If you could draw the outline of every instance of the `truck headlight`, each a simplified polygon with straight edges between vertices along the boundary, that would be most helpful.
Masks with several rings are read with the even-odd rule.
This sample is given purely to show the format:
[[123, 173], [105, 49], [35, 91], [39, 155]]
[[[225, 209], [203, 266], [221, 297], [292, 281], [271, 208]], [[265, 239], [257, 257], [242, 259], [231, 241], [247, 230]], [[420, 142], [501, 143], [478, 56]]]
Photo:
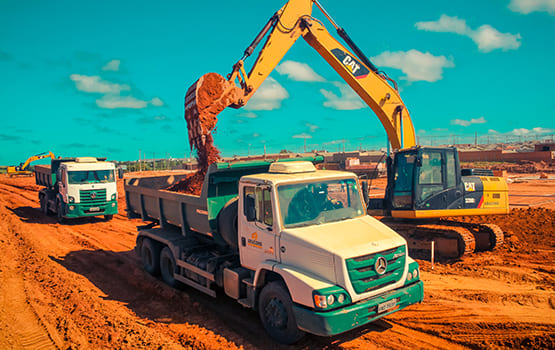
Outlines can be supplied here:
[[74, 205], [70, 205], [69, 208], [70, 211], [72, 211], [76, 208], [75, 207]]
[[75, 198], [71, 196], [68, 196], [68, 199], [69, 203], [74, 203], [75, 202]]
[[342, 288], [337, 286], [325, 288], [324, 289], [316, 290], [313, 293], [314, 306], [318, 309], [327, 309], [341, 306], [347, 303], [350, 303], [350, 299], [346, 291]]

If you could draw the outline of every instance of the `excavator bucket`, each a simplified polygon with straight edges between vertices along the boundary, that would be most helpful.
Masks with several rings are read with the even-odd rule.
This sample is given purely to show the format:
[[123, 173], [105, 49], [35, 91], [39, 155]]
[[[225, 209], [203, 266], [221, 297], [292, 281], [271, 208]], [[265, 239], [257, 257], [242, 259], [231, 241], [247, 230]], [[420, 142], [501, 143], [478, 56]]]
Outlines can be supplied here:
[[230, 105], [236, 103], [243, 91], [233, 83], [228, 81], [223, 77], [216, 73], [207, 73], [195, 82], [188, 90], [185, 97], [185, 118], [187, 122], [190, 147], [199, 150], [206, 146], [207, 138], [211, 139], [211, 132], [215, 128], [218, 114]]

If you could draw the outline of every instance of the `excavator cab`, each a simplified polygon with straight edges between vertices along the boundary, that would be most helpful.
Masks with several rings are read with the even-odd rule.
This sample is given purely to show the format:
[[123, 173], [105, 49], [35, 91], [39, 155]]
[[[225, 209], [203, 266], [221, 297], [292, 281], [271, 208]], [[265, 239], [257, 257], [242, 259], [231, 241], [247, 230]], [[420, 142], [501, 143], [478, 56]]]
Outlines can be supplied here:
[[461, 181], [460, 168], [457, 152], [454, 147], [443, 148], [415, 147], [410, 149], [400, 151], [396, 153], [391, 167], [393, 178], [390, 184], [392, 184], [390, 191], [391, 195], [390, 210], [438, 210], [463, 208], [463, 185]]
[[388, 184], [384, 200], [377, 199], [369, 201], [369, 210], [384, 210], [388, 216], [396, 212], [405, 212], [404, 217], [408, 217], [410, 212], [426, 210], [460, 209], [464, 207], [464, 186], [461, 179], [461, 174], [457, 151], [454, 147], [438, 148], [418, 146], [396, 152], [393, 158], [388, 158], [387, 166], [388, 172]]

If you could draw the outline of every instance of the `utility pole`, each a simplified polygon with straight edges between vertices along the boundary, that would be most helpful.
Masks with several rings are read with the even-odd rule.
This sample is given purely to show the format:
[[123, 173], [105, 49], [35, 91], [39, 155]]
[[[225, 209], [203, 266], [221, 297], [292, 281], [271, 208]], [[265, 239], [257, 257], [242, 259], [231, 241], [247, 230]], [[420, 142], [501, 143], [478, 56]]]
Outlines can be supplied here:
[[139, 158], [138, 163], [139, 167], [139, 171], [142, 171], [141, 164], [141, 149], [139, 149]]

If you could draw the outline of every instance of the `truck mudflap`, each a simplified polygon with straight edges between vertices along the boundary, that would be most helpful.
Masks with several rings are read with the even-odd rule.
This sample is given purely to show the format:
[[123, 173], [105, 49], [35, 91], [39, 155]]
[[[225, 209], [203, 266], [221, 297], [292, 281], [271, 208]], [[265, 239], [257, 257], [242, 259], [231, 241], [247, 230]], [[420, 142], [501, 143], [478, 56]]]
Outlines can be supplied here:
[[296, 305], [293, 306], [297, 326], [303, 331], [320, 336], [330, 336], [342, 333], [364, 325], [366, 324], [416, 303], [422, 302], [424, 293], [423, 286], [423, 282], [419, 280], [418, 282], [407, 285], [371, 299], [369, 299], [341, 308], [325, 312], [316, 311]]

